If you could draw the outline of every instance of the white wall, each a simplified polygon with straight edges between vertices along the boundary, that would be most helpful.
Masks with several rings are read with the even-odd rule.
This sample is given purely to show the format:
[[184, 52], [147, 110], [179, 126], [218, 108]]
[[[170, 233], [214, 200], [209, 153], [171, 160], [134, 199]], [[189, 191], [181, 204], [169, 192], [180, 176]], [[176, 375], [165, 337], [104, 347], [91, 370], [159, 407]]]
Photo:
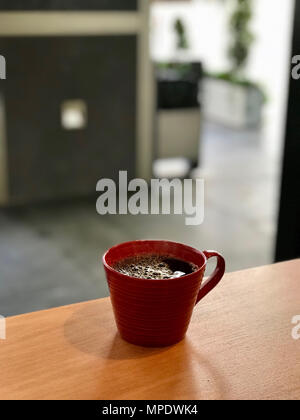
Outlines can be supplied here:
[[[265, 124], [267, 146], [272, 148], [276, 154], [280, 151], [282, 140], [290, 64], [290, 47], [293, 18], [294, 0], [253, 0], [253, 6], [254, 14], [252, 22], [252, 28], [256, 39], [251, 51], [246, 72], [247, 76], [263, 85], [268, 97], [268, 103], [265, 109], [266, 126]], [[191, 58], [200, 59], [208, 71], [226, 71], [229, 67], [227, 55], [227, 49], [229, 40], [228, 29], [228, 19], [230, 8], [230, 0], [193, 0], [190, 2], [154, 3], [152, 7], [151, 20], [152, 30], [151, 45], [152, 57], [156, 60], [162, 60], [173, 59], [175, 51], [175, 40], [172, 28], [175, 19], [180, 16], [186, 23], [191, 47], [189, 53]]]
[[256, 40], [248, 64], [247, 72], [250, 77], [262, 83], [266, 90], [268, 100], [266, 108], [266, 146], [279, 155], [282, 145], [283, 136], [285, 128], [286, 107], [291, 64], [291, 47], [293, 24], [294, 0], [255, 0], [255, 13], [253, 21], [253, 31], [256, 36]]
[[223, 69], [226, 61], [224, 54], [226, 46], [226, 34], [225, 27], [227, 14], [223, 12], [227, 9], [222, 2], [217, 0], [213, 1], [205, 0], [195, 0], [187, 2], [154, 3], [152, 7], [152, 52], [153, 58], [157, 60], [172, 59], [175, 51], [175, 38], [173, 28], [173, 23], [178, 16], [185, 22], [190, 44], [190, 49], [189, 54], [196, 59], [202, 58], [207, 68], [211, 70], [216, 70]]

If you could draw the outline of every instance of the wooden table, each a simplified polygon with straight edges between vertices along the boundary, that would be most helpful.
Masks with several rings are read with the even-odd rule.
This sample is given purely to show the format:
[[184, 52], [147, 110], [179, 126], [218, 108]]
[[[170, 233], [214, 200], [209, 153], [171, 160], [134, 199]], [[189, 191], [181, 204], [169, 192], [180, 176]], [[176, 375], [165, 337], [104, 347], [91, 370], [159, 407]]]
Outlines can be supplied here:
[[300, 399], [300, 341], [292, 338], [292, 318], [300, 313], [300, 259], [295, 261], [228, 274], [220, 285], [196, 307], [186, 339], [174, 347], [158, 349], [145, 349], [128, 344], [120, 339], [116, 331], [109, 298], [13, 317], [7, 319], [7, 339], [0, 341], [0, 398], [5, 399]]

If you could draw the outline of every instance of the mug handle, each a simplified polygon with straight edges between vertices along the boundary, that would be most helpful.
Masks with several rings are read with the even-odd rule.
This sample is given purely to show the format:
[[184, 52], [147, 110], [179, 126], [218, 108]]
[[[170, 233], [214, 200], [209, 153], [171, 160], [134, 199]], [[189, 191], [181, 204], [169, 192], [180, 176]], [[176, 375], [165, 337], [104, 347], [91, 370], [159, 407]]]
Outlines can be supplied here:
[[196, 304], [202, 299], [215, 287], [216, 287], [222, 278], [225, 272], [225, 260], [222, 255], [215, 251], [203, 251], [203, 254], [206, 256], [207, 260], [213, 257], [217, 257], [217, 265], [215, 270], [213, 273], [205, 282], [201, 287], [197, 297]]

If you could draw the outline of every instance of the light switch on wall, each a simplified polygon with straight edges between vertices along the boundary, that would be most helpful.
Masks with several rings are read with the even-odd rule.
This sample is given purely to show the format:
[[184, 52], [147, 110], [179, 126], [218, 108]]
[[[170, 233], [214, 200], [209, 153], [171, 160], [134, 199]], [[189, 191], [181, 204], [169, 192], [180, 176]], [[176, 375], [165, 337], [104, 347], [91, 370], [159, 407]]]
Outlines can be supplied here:
[[73, 130], [84, 129], [87, 124], [87, 106], [84, 100], [67, 100], [61, 103], [61, 123], [63, 128], [67, 130]]

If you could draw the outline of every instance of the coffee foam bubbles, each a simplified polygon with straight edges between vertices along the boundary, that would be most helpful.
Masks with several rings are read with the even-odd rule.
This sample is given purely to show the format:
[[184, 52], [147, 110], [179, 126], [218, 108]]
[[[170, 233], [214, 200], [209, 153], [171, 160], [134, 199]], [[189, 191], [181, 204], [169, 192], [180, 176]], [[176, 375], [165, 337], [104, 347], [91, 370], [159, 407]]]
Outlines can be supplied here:
[[193, 264], [181, 261], [168, 256], [148, 255], [143, 256], [132, 257], [119, 261], [113, 268], [123, 274], [133, 277], [145, 279], [155, 279], [159, 280], [164, 279], [176, 278], [190, 273], [196, 271], [197, 267]]

